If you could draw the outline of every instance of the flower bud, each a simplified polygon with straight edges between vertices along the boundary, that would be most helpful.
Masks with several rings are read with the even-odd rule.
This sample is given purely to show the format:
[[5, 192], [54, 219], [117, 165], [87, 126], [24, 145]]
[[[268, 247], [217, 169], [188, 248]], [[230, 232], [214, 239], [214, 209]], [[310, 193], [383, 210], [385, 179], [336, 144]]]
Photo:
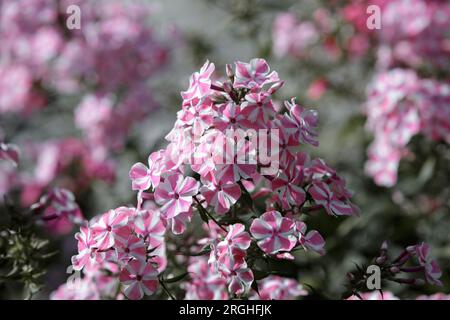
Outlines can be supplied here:
[[398, 267], [394, 266], [390, 268], [390, 271], [395, 274], [400, 272], [400, 269]]
[[229, 82], [227, 81], [223, 83], [223, 88], [226, 93], [230, 94], [233, 90], [232, 84]]
[[234, 76], [234, 72], [231, 64], [226, 64], [226, 73], [229, 78], [233, 81]]
[[376, 260], [375, 260], [378, 265], [380, 265], [384, 263], [387, 259], [388, 258], [384, 255], [377, 257]]

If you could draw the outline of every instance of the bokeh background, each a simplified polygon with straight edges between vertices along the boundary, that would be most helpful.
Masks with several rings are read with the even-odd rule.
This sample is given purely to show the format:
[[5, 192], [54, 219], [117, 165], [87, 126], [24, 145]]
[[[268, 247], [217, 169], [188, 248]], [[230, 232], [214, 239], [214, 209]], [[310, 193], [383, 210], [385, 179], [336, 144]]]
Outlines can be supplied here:
[[[322, 157], [344, 177], [355, 194], [354, 201], [361, 209], [361, 216], [339, 219], [319, 216], [309, 219], [309, 227], [320, 230], [327, 240], [327, 255], [302, 254], [296, 257], [295, 270], [287, 270], [302, 283], [313, 288], [309, 298], [339, 298], [345, 289], [346, 273], [376, 256], [383, 241], [387, 240], [394, 253], [409, 245], [427, 241], [443, 271], [444, 288], [428, 286], [412, 287], [389, 284], [383, 289], [405, 299], [438, 292], [450, 293], [448, 274], [450, 258], [450, 160], [449, 139], [428, 136], [419, 132], [408, 141], [398, 169], [398, 180], [386, 187], [377, 185], [365, 170], [368, 148], [377, 132], [366, 127], [369, 84], [378, 74], [396, 68], [413, 71], [420, 77], [446, 84], [449, 80], [450, 40], [450, 17], [448, 3], [440, 0], [345, 1], [193, 0], [111, 1], [1, 0], [0, 6], [0, 142], [16, 144], [20, 149], [20, 162], [17, 168], [0, 162], [0, 190], [4, 203], [0, 209], [0, 225], [3, 231], [15, 224], [30, 225], [26, 217], [15, 220], [14, 216], [23, 212], [51, 187], [60, 186], [73, 191], [85, 217], [91, 217], [108, 209], [136, 202], [128, 175], [130, 167], [164, 144], [164, 137], [172, 127], [181, 102], [180, 91], [187, 89], [189, 75], [200, 68], [207, 59], [215, 63], [217, 70], [224, 70], [225, 64], [263, 57], [286, 83], [277, 95], [281, 99], [296, 96], [301, 104], [320, 111], [320, 147], [308, 150], [313, 156]], [[25, 298], [32, 290], [34, 298], [44, 299], [67, 278], [66, 269], [77, 247], [73, 235], [76, 230], [68, 227], [61, 232], [39, 225], [30, 228], [32, 235], [41, 241], [46, 253], [56, 251], [50, 258], [39, 256], [33, 264], [24, 257], [22, 238], [11, 244], [3, 235], [0, 244], [1, 263], [0, 298]], [[67, 5], [76, 4], [81, 7], [81, 30], [69, 30], [64, 27]], [[367, 6], [374, 3], [382, 8], [381, 30], [369, 30], [365, 24], [368, 17]], [[14, 270], [11, 255], [17, 260], [16, 267], [30, 264], [31, 271], [28, 275]], [[383, 18], [388, 10], [395, 10], [394, 18]], [[406, 47], [405, 52], [393, 48], [400, 43]], [[448, 92], [442, 108], [449, 108]], [[449, 111], [442, 111], [441, 116], [450, 116]]]

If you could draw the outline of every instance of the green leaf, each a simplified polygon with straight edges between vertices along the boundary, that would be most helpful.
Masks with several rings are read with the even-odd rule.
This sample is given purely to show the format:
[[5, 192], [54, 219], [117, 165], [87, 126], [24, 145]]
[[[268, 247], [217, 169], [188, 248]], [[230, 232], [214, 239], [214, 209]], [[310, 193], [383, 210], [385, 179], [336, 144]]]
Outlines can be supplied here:
[[252, 270], [254, 277], [255, 281], [258, 280], [260, 280], [266, 278], [269, 274], [268, 272], [254, 269], [255, 270]]
[[258, 286], [256, 279], [252, 282], [251, 287], [252, 289], [256, 291], [254, 292], [257, 292], [258, 296], [259, 294], [260, 296]]

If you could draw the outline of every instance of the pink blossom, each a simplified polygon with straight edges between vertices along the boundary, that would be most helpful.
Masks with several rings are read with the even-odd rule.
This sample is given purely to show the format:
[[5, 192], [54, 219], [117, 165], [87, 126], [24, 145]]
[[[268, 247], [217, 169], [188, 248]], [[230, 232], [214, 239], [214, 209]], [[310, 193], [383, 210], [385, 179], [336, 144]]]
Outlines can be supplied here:
[[80, 224], [83, 219], [80, 208], [76, 202], [73, 193], [67, 190], [60, 188], [54, 188], [40, 198], [39, 202], [32, 205], [31, 208], [36, 213], [41, 215], [41, 219], [46, 222], [46, 227], [58, 233], [67, 233], [71, 231], [74, 224]]
[[73, 280], [58, 287], [55, 291], [51, 293], [50, 298], [52, 300], [100, 300], [100, 294], [96, 285], [88, 276], [83, 278], [77, 278]]
[[278, 74], [274, 71], [270, 72], [270, 68], [265, 60], [260, 58], [255, 58], [250, 61], [250, 63], [246, 63], [238, 61], [235, 63], [236, 69], [234, 84], [235, 88], [250, 87], [248, 88], [261, 87], [268, 83], [274, 83], [279, 81]]
[[141, 163], [134, 164], [130, 170], [129, 175], [132, 182], [132, 190], [139, 190], [143, 191], [148, 189], [153, 186], [154, 187], [158, 186], [160, 179], [163, 155], [163, 151], [158, 151], [150, 154], [148, 160], [148, 167]]
[[182, 121], [184, 125], [192, 126], [194, 136], [200, 136], [212, 125], [213, 121], [213, 116], [212, 103], [209, 99], [199, 98], [194, 98], [189, 101], [189, 104], [184, 106], [182, 111], [178, 115]]
[[224, 214], [229, 211], [232, 206], [238, 201], [241, 195], [241, 190], [238, 184], [231, 182], [222, 183], [220, 180], [213, 178], [211, 182], [207, 183], [200, 188], [200, 192], [204, 197], [206, 201], [210, 206], [214, 207], [214, 211], [220, 214]]
[[312, 100], [318, 100], [324, 95], [328, 88], [328, 83], [326, 79], [322, 78], [319, 78], [315, 80], [309, 85], [307, 92], [308, 97]]
[[72, 257], [71, 261], [74, 269], [76, 270], [80, 270], [84, 268], [93, 268], [96, 264], [101, 262], [103, 254], [97, 251], [96, 242], [93, 237], [91, 229], [87, 227], [81, 227], [79, 232], [74, 236], [78, 243], [78, 254]]
[[219, 249], [220, 254], [227, 254], [227, 252], [232, 252], [232, 248], [237, 248], [241, 250], [245, 250], [249, 248], [251, 241], [249, 234], [245, 230], [245, 225], [238, 223], [228, 227], [228, 233], [223, 241], [221, 241], [217, 246], [218, 251]]
[[151, 248], [155, 248], [161, 245], [164, 241], [165, 227], [162, 221], [159, 213], [155, 210], [145, 210], [147, 211], [140, 212], [134, 221], [135, 232], [140, 235], [144, 237], [149, 244]]
[[354, 208], [345, 200], [339, 199], [337, 195], [333, 192], [327, 184], [321, 181], [315, 181], [312, 185], [308, 190], [308, 192], [312, 197], [315, 203], [324, 207], [328, 214], [335, 216], [344, 215], [351, 215], [355, 214]]
[[401, 150], [394, 148], [382, 138], [378, 138], [369, 146], [368, 153], [368, 159], [365, 165], [365, 170], [368, 175], [372, 176], [376, 184], [389, 187], [394, 185], [397, 181], [397, 173], [402, 154]]
[[126, 225], [128, 221], [128, 217], [127, 213], [117, 209], [115, 210], [111, 210], [103, 214], [99, 219], [92, 223], [91, 228], [96, 242], [96, 246], [101, 250], [104, 250], [110, 248], [114, 245], [114, 233], [119, 230]]
[[332, 177], [337, 175], [336, 171], [332, 168], [326, 164], [324, 160], [319, 158], [311, 160], [304, 154], [298, 160], [304, 168], [305, 173], [310, 179], [317, 180], [322, 180], [323, 178], [327, 178]]
[[17, 166], [19, 161], [19, 150], [17, 146], [12, 144], [7, 144], [0, 142], [0, 160], [4, 160], [8, 161], [14, 165], [15, 166]]
[[123, 142], [123, 138], [125, 134], [123, 125], [119, 129], [114, 121], [117, 121], [118, 116], [114, 107], [115, 102], [112, 95], [107, 95], [99, 93], [95, 94], [86, 95], [75, 110], [75, 125], [83, 131], [88, 142], [92, 145], [98, 146], [106, 149], [110, 148], [115, 149], [121, 149]]
[[279, 161], [280, 167], [285, 168], [289, 168], [292, 161], [298, 151], [299, 142], [293, 135], [291, 130], [283, 125], [283, 120], [280, 121], [276, 121], [272, 130], [278, 130], [278, 135], [275, 135], [273, 131], [268, 132], [271, 144], [278, 144], [278, 150], [270, 150], [271, 154], [270, 155], [272, 159], [275, 159], [275, 162]]
[[145, 242], [140, 238], [130, 233], [125, 231], [125, 234], [123, 234], [119, 231], [114, 234], [115, 244], [115, 248], [117, 252], [119, 261], [126, 263], [133, 258], [138, 260], [145, 261], [147, 257], [147, 248]]
[[318, 115], [317, 111], [313, 110], [307, 110], [296, 103], [294, 97], [290, 102], [286, 101], [285, 104], [286, 107], [289, 111], [289, 115], [283, 118], [283, 123], [292, 133], [300, 143], [309, 144], [314, 146], [318, 146], [318, 141], [315, 139], [318, 135], [316, 131], [318, 124]]
[[319, 40], [319, 31], [315, 25], [315, 24], [309, 21], [300, 22], [294, 14], [290, 13], [282, 13], [277, 16], [273, 24], [272, 37], [274, 42], [273, 45], [274, 54], [280, 57], [288, 55], [292, 55], [296, 57], [302, 57], [307, 55], [309, 48]]
[[295, 234], [295, 224], [291, 219], [284, 217], [277, 211], [271, 211], [264, 213], [260, 218], [254, 219], [250, 227], [250, 231], [252, 235], [257, 241], [259, 247], [265, 252], [269, 254], [274, 254], [283, 251], [289, 251], [294, 247], [297, 242]]
[[[63, 181], [62, 185], [68, 189], [75, 191], [85, 190], [90, 184], [94, 180], [98, 179], [110, 183], [113, 181], [115, 173], [114, 164], [102, 154], [98, 154], [89, 149], [84, 142], [74, 138], [66, 138], [55, 140], [48, 140], [43, 143], [32, 144], [23, 152], [35, 162], [35, 165], [32, 176], [27, 175], [24, 179], [27, 183], [23, 183], [22, 202], [25, 207], [37, 201], [38, 196], [53, 182]], [[80, 169], [74, 175], [73, 168], [76, 167]]]
[[400, 161], [408, 152], [408, 144], [415, 135], [423, 133], [433, 140], [440, 140], [449, 141], [450, 123], [447, 116], [450, 111], [448, 107], [449, 95], [449, 86], [445, 82], [441, 83], [430, 79], [419, 79], [417, 75], [413, 70], [393, 69], [377, 75], [369, 88], [368, 99], [365, 106], [367, 117], [367, 127], [375, 134], [375, 140], [370, 146], [368, 152], [369, 159], [366, 164], [366, 172], [373, 177], [377, 184], [389, 187], [395, 185], [397, 178], [397, 172]]
[[40, 106], [39, 99], [32, 89], [32, 73], [24, 66], [11, 64], [9, 65], [4, 65], [0, 66], [0, 92], [3, 92], [0, 96], [0, 113], [9, 112], [25, 112]]
[[172, 232], [177, 235], [184, 233], [187, 227], [188, 223], [190, 223], [192, 219], [193, 214], [192, 209], [188, 209], [190, 210], [186, 212], [183, 212], [172, 218], [167, 218], [166, 220]]
[[238, 296], [246, 293], [249, 289], [254, 279], [252, 271], [247, 267], [240, 265], [236, 266], [230, 270], [230, 276], [231, 280], [228, 287], [229, 291], [233, 294]]
[[450, 84], [444, 81], [438, 81], [431, 79], [425, 79], [421, 81], [421, 103], [419, 108], [421, 121], [422, 121], [422, 132], [430, 139], [437, 141], [442, 140], [450, 144]]
[[388, 51], [389, 58], [379, 62], [381, 66], [387, 67], [398, 62], [414, 67], [419, 67], [425, 63], [433, 65], [441, 68], [449, 65], [448, 50], [445, 50], [445, 37], [446, 31], [450, 30], [450, 24], [448, 20], [440, 17], [448, 15], [450, 11], [450, 7], [448, 3], [439, 1], [407, 0], [388, 1], [383, 9], [383, 27], [378, 35], [382, 50]]
[[[138, 190], [139, 208], [145, 208], [154, 199], [160, 206], [162, 222], [176, 234], [184, 233], [194, 214], [203, 208], [210, 212], [211, 218], [220, 213], [226, 222], [234, 204], [238, 210], [248, 203], [238, 203], [243, 193], [252, 198], [267, 197], [267, 212], [257, 218], [252, 217], [249, 223], [251, 238], [241, 223], [227, 225], [226, 235], [221, 231], [222, 223], [212, 219], [214, 228], [207, 230], [207, 237], [195, 243], [204, 248], [210, 247], [209, 261], [204, 257], [192, 259], [192, 269], [199, 273], [185, 283], [186, 297], [193, 298], [216, 299], [228, 296], [217, 291], [228, 287], [229, 294], [240, 296], [248, 293], [254, 279], [252, 271], [247, 263], [247, 252], [253, 240], [266, 253], [277, 259], [295, 259], [290, 252], [297, 244], [323, 254], [324, 240], [316, 230], [306, 233], [306, 226], [294, 218], [307, 201], [307, 191], [317, 203], [324, 199], [314, 199], [315, 185], [323, 182], [331, 196], [333, 211], [347, 205], [352, 215], [357, 213], [356, 207], [349, 202], [352, 194], [347, 188], [344, 180], [320, 159], [310, 160], [306, 153], [298, 153], [298, 147], [305, 143], [317, 145], [317, 113], [297, 105], [294, 100], [286, 103], [289, 114], [279, 115], [271, 96], [282, 84], [263, 61], [257, 59], [249, 64], [237, 62], [235, 73], [230, 67], [226, 70], [230, 80], [214, 85], [210, 84], [209, 63], [202, 71], [191, 78], [192, 96], [184, 92], [182, 110], [178, 112], [174, 127], [166, 137], [169, 143], [157, 158], [157, 175], [159, 184], [149, 193], [142, 192], [152, 186], [150, 164], [148, 168], [142, 164], [135, 165], [130, 173], [134, 189]], [[261, 175], [257, 155], [261, 152], [252, 137], [246, 136], [246, 129], [277, 129], [281, 132], [277, 141], [280, 146], [278, 168], [272, 175]], [[154, 232], [146, 229], [151, 220], [138, 210], [130, 223], [139, 238], [143, 237], [146, 244], [153, 233], [157, 234], [156, 244], [163, 243], [164, 227], [159, 227]], [[293, 285], [285, 283], [290, 293], [280, 290], [279, 295], [300, 294]], [[283, 216], [279, 211], [271, 211], [280, 204], [290, 216]], [[210, 87], [201, 86], [203, 72]], [[195, 179], [188, 176], [192, 169], [195, 173]], [[265, 84], [271, 83], [272, 87], [264, 89]], [[254, 260], [253, 251], [249, 261]], [[199, 88], [206, 89], [201, 94]], [[192, 206], [195, 198], [197, 206]], [[234, 78], [234, 87], [230, 81]]]
[[220, 112], [218, 112], [215, 118], [213, 123], [215, 128], [223, 132], [224, 132], [228, 129], [233, 130], [241, 129], [245, 129], [246, 120], [246, 116], [242, 110], [241, 106], [236, 104], [235, 102], [229, 102], [219, 106]]
[[271, 185], [273, 190], [277, 195], [281, 204], [283, 209], [287, 210], [293, 206], [301, 206], [304, 202], [306, 198], [306, 194], [303, 188], [300, 186], [303, 181], [303, 172], [294, 167], [290, 166], [276, 178], [272, 180]]
[[251, 142], [241, 138], [236, 143], [236, 140], [227, 136], [223, 140], [223, 150], [219, 150], [219, 152], [214, 155], [214, 161], [218, 163], [216, 167], [217, 173], [217, 178], [224, 182], [237, 182], [241, 179], [249, 179], [256, 170], [256, 153], [255, 146]]
[[[190, 164], [193, 171], [198, 173], [200, 176], [210, 180], [213, 179], [212, 176], [216, 167], [216, 163], [213, 157], [214, 148], [214, 144], [208, 140], [208, 136], [203, 136], [200, 141], [199, 145], [195, 147], [194, 155], [192, 155], [194, 161]], [[216, 134], [210, 134], [213, 136]]]
[[356, 58], [360, 58], [366, 55], [368, 51], [371, 48], [370, 45], [369, 37], [365, 34], [355, 34], [355, 35], [351, 37], [348, 41], [347, 45], [349, 52], [351, 56]]
[[[253, 272], [248, 268], [246, 263], [244, 259], [246, 255], [245, 252], [236, 246], [234, 246], [227, 252], [221, 255], [218, 260], [219, 267], [219, 271], [227, 280], [228, 284], [228, 288], [231, 293], [238, 296], [248, 292], [252, 283], [254, 279]], [[244, 241], [243, 245], [246, 245], [246, 241]]]
[[241, 104], [242, 112], [251, 123], [259, 122], [265, 124], [276, 114], [270, 94], [263, 92], [256, 92], [254, 93], [250, 93], [245, 96], [245, 101]]
[[305, 223], [301, 221], [296, 221], [296, 229], [299, 234], [299, 241], [300, 245], [304, 247], [305, 249], [309, 249], [323, 255], [326, 253], [324, 248], [325, 244], [325, 240], [323, 238], [317, 230], [312, 230], [306, 233], [307, 227]]
[[251, 297], [252, 299], [271, 300], [294, 300], [301, 296], [307, 295], [307, 291], [296, 281], [292, 279], [279, 277], [280, 276], [270, 276], [262, 280], [258, 281], [258, 287], [259, 295], [255, 293]]
[[201, 98], [209, 94], [211, 90], [211, 80], [210, 78], [215, 69], [215, 65], [207, 60], [198, 73], [197, 71], [190, 77], [189, 84], [189, 89], [181, 93], [184, 100], [190, 100], [196, 98]]
[[211, 271], [205, 258], [203, 257], [190, 258], [188, 269], [191, 280], [185, 284], [186, 293], [185, 300], [223, 300], [228, 299], [228, 294], [226, 288], [226, 280], [217, 273]]
[[354, 295], [348, 298], [347, 300], [361, 300], [362, 297], [362, 300], [399, 300], [394, 294], [388, 291], [383, 291], [382, 293], [377, 290], [375, 291], [364, 293], [359, 293], [359, 294], [361, 298], [357, 297], [359, 296]]
[[152, 265], [140, 260], [130, 260], [120, 274], [120, 282], [125, 286], [124, 293], [129, 299], [136, 300], [142, 299], [143, 295], [152, 295], [156, 291], [158, 286], [158, 282], [157, 278], [158, 272]]
[[155, 201], [162, 206], [161, 211], [167, 219], [173, 218], [181, 213], [188, 212], [193, 201], [193, 197], [198, 193], [199, 183], [194, 179], [190, 177], [185, 178], [180, 174], [174, 173], [165, 178], [164, 182], [160, 183], [156, 189], [155, 194]]
[[423, 295], [417, 297], [416, 300], [450, 300], [450, 295], [443, 293], [437, 293], [429, 296]]
[[431, 258], [429, 252], [429, 245], [425, 243], [421, 243], [423, 244], [412, 246], [407, 248], [407, 251], [413, 255], [417, 256], [420, 265], [424, 267], [425, 277], [426, 281], [431, 284], [436, 284], [434, 285], [442, 286], [442, 282], [438, 279], [442, 276], [442, 272], [436, 261]]

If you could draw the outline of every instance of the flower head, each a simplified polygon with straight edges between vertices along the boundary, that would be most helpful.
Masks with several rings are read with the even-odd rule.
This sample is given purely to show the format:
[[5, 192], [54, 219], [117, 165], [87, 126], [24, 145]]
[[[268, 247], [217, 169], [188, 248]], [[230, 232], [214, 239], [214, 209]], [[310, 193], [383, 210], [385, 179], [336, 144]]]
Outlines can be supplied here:
[[144, 295], [152, 295], [156, 290], [158, 286], [158, 282], [157, 278], [158, 272], [154, 266], [150, 263], [144, 261], [138, 260], [131, 260], [125, 267], [121, 272], [119, 277], [121, 283], [125, 286], [124, 293], [128, 298], [134, 300], [141, 299]]
[[282, 216], [280, 212], [276, 211], [270, 211], [265, 213], [259, 218], [253, 220], [250, 229], [251, 234], [257, 241], [259, 247], [265, 252], [269, 254], [274, 254], [283, 251], [289, 251], [294, 247], [297, 242], [297, 239], [295, 235], [295, 223], [290, 219]]
[[182, 213], [188, 212], [193, 201], [193, 197], [198, 193], [199, 183], [194, 179], [190, 177], [184, 178], [182, 174], [174, 173], [165, 178], [165, 180], [156, 188], [155, 195], [155, 201], [162, 206], [161, 211], [166, 218], [173, 218]]

